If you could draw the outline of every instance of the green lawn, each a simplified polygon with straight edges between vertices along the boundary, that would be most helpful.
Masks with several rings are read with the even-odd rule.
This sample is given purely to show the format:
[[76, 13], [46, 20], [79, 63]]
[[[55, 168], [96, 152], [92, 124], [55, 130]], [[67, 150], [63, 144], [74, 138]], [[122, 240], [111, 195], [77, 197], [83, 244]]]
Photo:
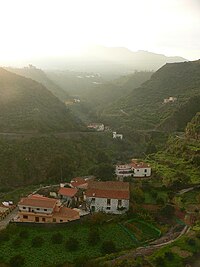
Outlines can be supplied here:
[[[99, 243], [94, 246], [89, 245], [87, 241], [90, 228], [90, 225], [67, 225], [63, 228], [52, 228], [48, 229], [36, 227], [24, 227], [20, 226], [14, 227], [14, 231], [7, 229], [11, 232], [9, 241], [0, 241], [0, 262], [9, 262], [10, 258], [15, 255], [20, 254], [25, 257], [25, 267], [38, 267], [50, 264], [56, 264], [66, 262], [74, 262], [75, 258], [83, 256], [84, 257], [94, 258], [97, 257], [102, 256], [101, 247], [102, 242], [106, 240], [113, 240], [115, 243], [119, 251], [130, 248], [135, 246], [135, 245], [129, 234], [122, 229], [119, 224], [115, 223], [110, 223], [99, 226], [99, 231], [101, 239]], [[66, 249], [65, 244], [66, 240], [70, 237], [75, 237], [79, 242], [79, 247], [77, 251], [70, 252]], [[63, 235], [64, 239], [63, 244], [52, 244], [51, 239], [52, 234], [58, 232]], [[44, 238], [45, 241], [43, 245], [39, 248], [32, 247], [32, 239], [37, 236], [40, 236]], [[19, 238], [19, 233], [23, 230], [28, 231], [28, 239], [19, 239], [22, 241], [17, 245], [13, 245], [13, 241]]]

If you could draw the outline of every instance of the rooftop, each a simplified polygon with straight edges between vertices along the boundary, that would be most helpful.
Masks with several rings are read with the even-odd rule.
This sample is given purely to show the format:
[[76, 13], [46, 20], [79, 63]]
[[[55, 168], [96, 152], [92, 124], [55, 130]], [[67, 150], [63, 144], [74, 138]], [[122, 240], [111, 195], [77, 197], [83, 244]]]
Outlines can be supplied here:
[[65, 196], [72, 197], [74, 197], [76, 194], [78, 190], [75, 188], [71, 188], [61, 187], [58, 192], [58, 194]]
[[31, 195], [27, 197], [21, 199], [18, 205], [26, 206], [37, 207], [50, 208], [54, 208], [58, 200], [46, 197], [37, 194], [35, 195]]
[[89, 197], [109, 198], [112, 199], [128, 199], [130, 198], [129, 187], [129, 183], [127, 182], [113, 181], [99, 182], [95, 181], [97, 182], [92, 181], [94, 182], [90, 182], [88, 188], [86, 192], [86, 196]]
[[71, 186], [76, 187], [83, 185], [86, 185], [87, 183], [87, 182], [84, 178], [80, 177], [75, 177], [77, 178], [73, 178], [71, 181]]
[[72, 218], [77, 218], [78, 215], [79, 217], [79, 212], [76, 210], [71, 209], [66, 207], [62, 207], [57, 211], [53, 213], [54, 217], [67, 217], [71, 219]]

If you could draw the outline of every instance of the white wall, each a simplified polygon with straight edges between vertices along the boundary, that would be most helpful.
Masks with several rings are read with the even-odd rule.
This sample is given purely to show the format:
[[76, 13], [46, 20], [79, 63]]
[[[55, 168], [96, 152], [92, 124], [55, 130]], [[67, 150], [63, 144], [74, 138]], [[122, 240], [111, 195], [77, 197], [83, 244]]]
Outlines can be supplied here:
[[109, 205], [107, 205], [107, 198], [95, 198], [95, 201], [91, 200], [94, 198], [89, 197], [91, 198], [87, 198], [87, 200], [90, 204], [90, 208], [92, 211], [92, 206], [96, 207], [95, 208], [95, 211], [102, 211], [108, 213], [120, 214], [126, 212], [129, 208], [129, 200], [122, 200], [122, 204], [121, 207], [123, 207], [127, 208], [122, 211], [120, 211], [116, 208], [118, 208], [118, 199], [111, 199], [111, 204]]
[[53, 211], [53, 209], [52, 208], [36, 207], [19, 205], [19, 211], [30, 212], [43, 213], [47, 214], [51, 214]]
[[151, 176], [151, 168], [141, 168], [137, 169], [134, 169], [134, 177], [147, 177]]

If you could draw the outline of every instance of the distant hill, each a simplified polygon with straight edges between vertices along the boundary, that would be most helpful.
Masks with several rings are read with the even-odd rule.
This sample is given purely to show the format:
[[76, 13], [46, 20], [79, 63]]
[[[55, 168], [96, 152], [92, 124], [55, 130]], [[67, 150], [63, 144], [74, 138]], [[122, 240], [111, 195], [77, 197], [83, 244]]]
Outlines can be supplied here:
[[133, 129], [157, 129], [165, 131], [183, 130], [188, 122], [200, 109], [200, 59], [199, 61], [179, 63], [167, 64], [152, 75], [151, 79], [138, 88], [133, 90], [130, 94], [110, 105], [109, 107], [105, 108], [101, 115], [104, 120], [116, 127], [129, 127]]
[[73, 117], [62, 102], [41, 84], [31, 79], [28, 79], [0, 68], [0, 132], [34, 132], [69, 131], [77, 129], [76, 123]]
[[49, 78], [45, 73], [45, 72], [31, 65], [27, 66], [29, 67], [20, 68], [6, 67], [5, 69], [9, 71], [13, 72], [19, 75], [23, 76], [27, 78], [30, 78], [40, 83], [41, 83], [50, 91], [57, 97], [62, 101], [68, 100], [69, 96], [66, 91], [65, 91]]

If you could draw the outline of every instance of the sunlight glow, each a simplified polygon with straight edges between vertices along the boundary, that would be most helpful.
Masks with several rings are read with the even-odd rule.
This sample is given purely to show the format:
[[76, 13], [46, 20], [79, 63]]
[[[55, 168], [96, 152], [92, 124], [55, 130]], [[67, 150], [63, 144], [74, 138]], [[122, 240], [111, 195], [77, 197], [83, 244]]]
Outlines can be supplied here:
[[80, 54], [81, 49], [86, 46], [92, 44], [99, 44], [107, 46], [123, 46], [133, 50], [146, 50], [161, 53], [168, 55], [177, 55], [185, 57], [189, 59], [197, 59], [200, 55], [200, 2], [197, 0], [170, 0], [166, 1], [152, 0], [141, 0], [139, 1], [131, 0], [25, 0], [0, 0], [0, 30], [1, 34], [0, 51], [0, 64], [3, 62], [12, 62], [16, 60], [43, 56], [56, 56]]

